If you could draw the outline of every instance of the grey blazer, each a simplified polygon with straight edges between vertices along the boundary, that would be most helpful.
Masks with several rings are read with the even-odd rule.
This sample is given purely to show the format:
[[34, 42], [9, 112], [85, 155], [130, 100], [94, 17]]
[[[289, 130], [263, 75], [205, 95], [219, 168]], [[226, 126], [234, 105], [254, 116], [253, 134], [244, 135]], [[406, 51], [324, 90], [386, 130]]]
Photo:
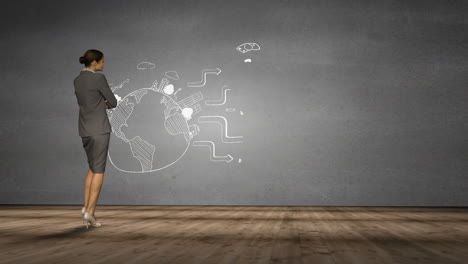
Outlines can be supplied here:
[[109, 108], [115, 108], [117, 105], [117, 100], [109, 86], [105, 75], [97, 72], [93, 72], [86, 70], [82, 70], [79, 75], [74, 80], [75, 93], [79, 107], [79, 119], [78, 126], [79, 136], [83, 137], [108, 133], [112, 132], [110, 123], [107, 115], [105, 99], [108, 101]]

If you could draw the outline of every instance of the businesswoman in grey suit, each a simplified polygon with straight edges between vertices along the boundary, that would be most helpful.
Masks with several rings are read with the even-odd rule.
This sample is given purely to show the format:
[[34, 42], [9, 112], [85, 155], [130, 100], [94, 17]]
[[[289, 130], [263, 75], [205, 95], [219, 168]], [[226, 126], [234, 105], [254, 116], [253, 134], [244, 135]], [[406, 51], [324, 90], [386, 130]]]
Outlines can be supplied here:
[[111, 127], [106, 111], [106, 109], [117, 107], [117, 100], [110, 88], [104, 74], [98, 73], [98, 71], [102, 71], [104, 67], [104, 56], [102, 52], [98, 50], [91, 49], [79, 58], [80, 63], [86, 66], [74, 80], [75, 93], [79, 107], [79, 112], [78, 131], [82, 139], [83, 147], [86, 153], [89, 167], [85, 182], [84, 198], [85, 202], [82, 211], [83, 220], [87, 229], [89, 224], [95, 227], [102, 226], [96, 219], [95, 214], [95, 209], [102, 185], [107, 160]]

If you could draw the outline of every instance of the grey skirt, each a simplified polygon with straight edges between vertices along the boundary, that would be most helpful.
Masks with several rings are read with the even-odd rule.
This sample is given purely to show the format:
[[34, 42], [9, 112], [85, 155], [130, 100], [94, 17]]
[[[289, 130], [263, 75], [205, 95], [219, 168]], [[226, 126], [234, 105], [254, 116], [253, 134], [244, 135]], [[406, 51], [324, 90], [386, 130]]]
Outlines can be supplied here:
[[109, 142], [110, 138], [110, 132], [105, 134], [82, 137], [83, 149], [84, 147], [87, 157], [89, 168], [95, 173], [104, 173], [105, 171], [106, 163], [108, 155]]

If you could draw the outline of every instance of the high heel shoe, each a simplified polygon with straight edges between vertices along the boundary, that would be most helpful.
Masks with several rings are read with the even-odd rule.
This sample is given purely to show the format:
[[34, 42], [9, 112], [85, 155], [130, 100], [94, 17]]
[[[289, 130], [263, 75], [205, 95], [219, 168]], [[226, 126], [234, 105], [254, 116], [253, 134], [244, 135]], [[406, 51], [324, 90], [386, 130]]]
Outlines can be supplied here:
[[83, 218], [85, 221], [86, 219], [86, 227], [88, 230], [88, 224], [90, 224], [90, 225], [95, 227], [99, 227], [102, 225], [98, 222], [97, 222], [95, 218], [87, 212], [86, 212]]
[[[81, 211], [82, 218], [83, 216], [84, 218], [84, 216], [87, 211], [87, 210], [84, 206]], [[86, 220], [84, 219], [83, 219], [83, 223], [84, 225]]]

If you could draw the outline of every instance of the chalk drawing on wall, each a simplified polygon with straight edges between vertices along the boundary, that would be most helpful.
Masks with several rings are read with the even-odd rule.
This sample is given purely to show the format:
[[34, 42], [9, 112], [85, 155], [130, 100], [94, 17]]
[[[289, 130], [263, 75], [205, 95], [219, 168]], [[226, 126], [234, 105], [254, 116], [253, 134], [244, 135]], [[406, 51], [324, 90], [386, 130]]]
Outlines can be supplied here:
[[175, 80], [179, 80], [180, 78], [177, 72], [175, 71], [167, 71], [166, 73], [165, 71], [165, 76], [171, 79]]
[[217, 154], [216, 156], [215, 144], [211, 141], [194, 141], [193, 144], [193, 146], [204, 146], [208, 147], [210, 151], [210, 155], [209, 157], [211, 162], [225, 162], [230, 163], [233, 159], [233, 158], [230, 154], [218, 156]]
[[[119, 102], [116, 107], [107, 111], [112, 130], [113, 138], [110, 143], [115, 144], [109, 148], [108, 157], [113, 167], [120, 171], [130, 173], [146, 173], [158, 171], [169, 167], [177, 163], [187, 152], [190, 146], [202, 146], [210, 148], [210, 161], [230, 163], [234, 158], [229, 154], [221, 155], [215, 152], [215, 143], [210, 140], [194, 140], [200, 133], [200, 123], [218, 123], [221, 130], [221, 143], [241, 143], [243, 136], [230, 136], [228, 132], [228, 120], [223, 116], [219, 115], [201, 116], [197, 119], [193, 117], [201, 113], [203, 104], [214, 107], [226, 104], [227, 100], [227, 90], [225, 85], [222, 89], [223, 99], [206, 101], [201, 91], [193, 92], [184, 98], [178, 100], [176, 94], [184, 90], [180, 87], [176, 91], [176, 86], [180, 85], [178, 72], [168, 71], [160, 81], [154, 80], [150, 87], [140, 88], [130, 92], [122, 98], [119, 97]], [[213, 70], [209, 69], [202, 71], [202, 80], [198, 82], [188, 82], [186, 86], [195, 87], [204, 87], [207, 83], [207, 74], [219, 75], [222, 71], [217, 68]], [[113, 91], [121, 89], [130, 82], [128, 78], [119, 85], [112, 87]], [[145, 67], [152, 68], [150, 64], [140, 64], [136, 68], [141, 69]]]
[[156, 67], [155, 64], [151, 63], [152, 62], [148, 62], [144, 61], [146, 62], [141, 62], [137, 65], [137, 69], [141, 70], [154, 69]]
[[119, 84], [120, 85], [115, 85], [115, 87], [112, 83], [110, 84], [109, 85], [111, 89], [113, 93], [114, 92], [117, 91], [115, 90], [121, 89], [124, 85], [129, 83], [129, 79], [126, 79], [126, 80]]
[[226, 103], [227, 99], [227, 91], [228, 91], [232, 90], [225, 87], [227, 87], [225, 84], [222, 88], [222, 98], [219, 100], [207, 100], [205, 101], [205, 105], [215, 106], [224, 105]]
[[214, 69], [206, 69], [202, 71], [202, 80], [199, 82], [191, 82], [187, 83], [187, 86], [190, 87], [202, 87], [206, 85], [207, 78], [207, 74], [214, 74], [219, 75], [221, 72], [222, 71], [218, 68]]
[[215, 115], [217, 116], [201, 116], [198, 118], [198, 122], [201, 123], [216, 123], [220, 125], [221, 127], [221, 139], [223, 143], [241, 143], [242, 141], [243, 136], [229, 136], [228, 133], [228, 123], [227, 119], [223, 116]]
[[[112, 133], [120, 140], [128, 145], [132, 157], [140, 163], [140, 170], [130, 170], [123, 168], [113, 160], [113, 154], [110, 149], [108, 155], [112, 165], [117, 169], [124, 172], [135, 173], [141, 173], [157, 171], [169, 167], [178, 161], [185, 154], [192, 139], [199, 131], [199, 127], [195, 124], [189, 124], [187, 121], [191, 119], [193, 115], [198, 114], [201, 110], [201, 106], [196, 103], [203, 99], [203, 95], [199, 92], [193, 94], [179, 101], [175, 101], [167, 91], [171, 89], [167, 81], [163, 79], [158, 86], [154, 86], [150, 88], [141, 88], [126, 95], [111, 113], [109, 118], [112, 128]], [[164, 104], [165, 108], [164, 112], [164, 129], [169, 136], [182, 135], [186, 143], [186, 147], [180, 150], [180, 154], [171, 161], [159, 162], [156, 161], [156, 154], [161, 155], [165, 153], [158, 153], [158, 147], [149, 140], [139, 135], [134, 136], [131, 138], [127, 136], [123, 128], [128, 126], [127, 122], [132, 116], [134, 110], [141, 102], [144, 97], [149, 95], [149, 93], [155, 93], [162, 96], [160, 104]], [[151, 120], [146, 121], [151, 123]]]
[[244, 54], [245, 53], [252, 51], [257, 51], [261, 49], [259, 45], [256, 43], [242, 43], [244, 44], [239, 45], [236, 49], [240, 52]]

